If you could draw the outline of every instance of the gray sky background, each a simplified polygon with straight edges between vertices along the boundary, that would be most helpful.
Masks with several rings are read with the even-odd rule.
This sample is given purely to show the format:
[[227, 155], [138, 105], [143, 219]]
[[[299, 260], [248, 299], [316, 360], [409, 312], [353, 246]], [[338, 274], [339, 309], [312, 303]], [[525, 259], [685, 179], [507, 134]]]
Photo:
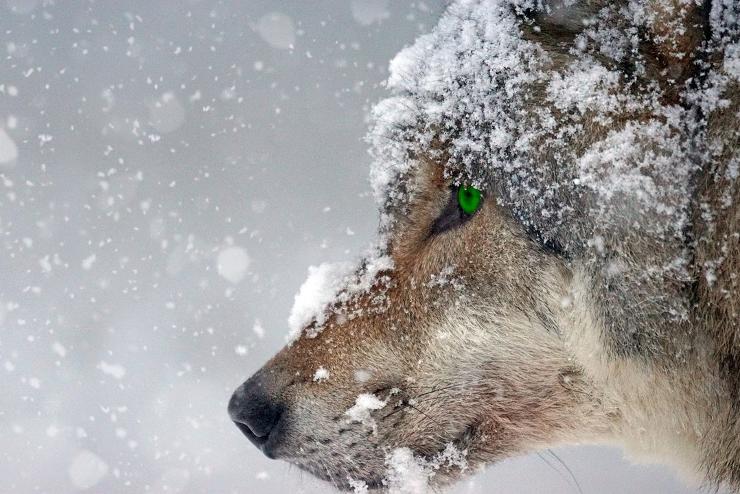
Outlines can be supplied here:
[[[0, 0], [0, 260], [0, 493], [64, 492], [129, 493], [319, 493], [328, 488], [285, 464], [264, 459], [228, 420], [225, 407], [231, 392], [284, 344], [290, 306], [310, 264], [354, 258], [372, 240], [378, 220], [367, 180], [369, 158], [363, 140], [368, 107], [382, 96], [387, 62], [398, 50], [434, 25], [443, 2], [354, 1], [107, 1]], [[558, 450], [586, 493], [690, 493], [666, 468], [629, 465], [618, 450], [586, 447]], [[559, 463], [546, 454], [504, 462], [456, 488], [460, 493], [578, 493]]]

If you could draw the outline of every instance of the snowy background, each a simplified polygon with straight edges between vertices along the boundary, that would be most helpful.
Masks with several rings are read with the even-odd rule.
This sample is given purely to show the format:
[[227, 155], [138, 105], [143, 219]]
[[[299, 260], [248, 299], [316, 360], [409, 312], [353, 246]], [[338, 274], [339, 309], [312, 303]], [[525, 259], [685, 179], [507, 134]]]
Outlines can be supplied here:
[[[264, 458], [227, 419], [226, 404], [232, 391], [284, 344], [292, 298], [311, 264], [350, 259], [371, 241], [378, 221], [367, 178], [369, 159], [363, 139], [369, 106], [383, 96], [387, 62], [398, 50], [434, 25], [444, 2], [393, 2], [385, 0], [248, 2], [184, 1], [55, 2], [51, 0], [0, 0], [0, 239], [3, 249], [0, 265], [0, 493], [85, 492], [319, 493], [328, 489], [290, 466]], [[559, 450], [585, 493], [688, 493], [667, 469], [628, 465], [618, 451], [591, 447]], [[557, 459], [545, 454], [506, 462], [458, 487], [458, 493], [578, 493], [578, 489]]]

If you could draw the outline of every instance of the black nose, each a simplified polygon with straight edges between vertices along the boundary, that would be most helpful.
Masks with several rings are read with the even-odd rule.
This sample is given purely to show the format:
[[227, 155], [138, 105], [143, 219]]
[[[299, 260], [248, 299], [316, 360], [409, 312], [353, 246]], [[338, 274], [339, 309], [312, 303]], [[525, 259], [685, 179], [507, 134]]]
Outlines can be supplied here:
[[277, 431], [283, 409], [276, 400], [271, 399], [265, 383], [259, 376], [255, 375], [239, 387], [231, 397], [228, 407], [229, 415], [243, 434], [267, 456], [271, 458], [275, 457], [274, 451], [277, 440]]

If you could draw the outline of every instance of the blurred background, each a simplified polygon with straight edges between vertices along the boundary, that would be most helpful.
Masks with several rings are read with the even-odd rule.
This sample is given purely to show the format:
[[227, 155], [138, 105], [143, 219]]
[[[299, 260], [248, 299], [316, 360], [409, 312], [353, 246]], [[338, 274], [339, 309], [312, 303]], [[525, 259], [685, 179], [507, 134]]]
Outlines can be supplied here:
[[[289, 308], [310, 264], [354, 258], [371, 242], [378, 222], [367, 179], [369, 160], [363, 140], [369, 106], [383, 96], [387, 62], [400, 48], [435, 25], [444, 1], [406, 2], [384, 0], [286, 1], [105, 1], [0, 0], [0, 273], [0, 493], [66, 492], [133, 493], [321, 493], [330, 489], [292, 467], [264, 458], [227, 419], [226, 405], [231, 392], [285, 343]], [[629, 465], [618, 450], [587, 447], [558, 450], [584, 493], [690, 493], [666, 468]], [[557, 459], [545, 454], [502, 463], [458, 486], [456, 493], [579, 493], [579, 488]]]

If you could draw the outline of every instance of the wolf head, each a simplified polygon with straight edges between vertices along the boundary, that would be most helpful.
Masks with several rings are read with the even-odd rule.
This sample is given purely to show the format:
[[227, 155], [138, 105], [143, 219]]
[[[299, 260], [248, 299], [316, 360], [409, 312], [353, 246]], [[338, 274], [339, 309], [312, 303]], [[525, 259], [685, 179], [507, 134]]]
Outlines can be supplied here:
[[[527, 236], [512, 218], [486, 194], [477, 212], [469, 216], [458, 206], [457, 186], [443, 175], [443, 166], [428, 161], [413, 169], [414, 188], [407, 216], [395, 220], [386, 254], [392, 261], [392, 269], [378, 271], [370, 288], [333, 304], [320, 327], [315, 322], [236, 392], [231, 403], [231, 413], [242, 429], [269, 456], [286, 459], [343, 487], [352, 479], [379, 486], [386, 472], [386, 461], [398, 448], [407, 448], [442, 477], [483, 462], [567, 439], [599, 410], [559, 331], [560, 313], [568, 302], [568, 271], [560, 261]], [[360, 280], [366, 268], [349, 278]]]
[[[709, 15], [693, 2], [672, 1], [600, 2], [516, 2], [463, 0], [452, 4], [433, 33], [419, 39], [392, 62], [388, 84], [394, 96], [376, 106], [370, 138], [376, 158], [371, 177], [381, 209], [380, 245], [359, 266], [339, 276], [331, 265], [317, 269], [302, 291], [301, 310], [291, 317], [296, 333], [291, 343], [234, 392], [228, 410], [239, 429], [268, 456], [286, 460], [343, 488], [394, 486], [414, 471], [423, 481], [444, 482], [485, 463], [562, 443], [613, 440], [624, 427], [623, 397], [610, 388], [608, 373], [639, 366], [658, 355], [680, 358], [688, 341], [666, 337], [666, 332], [689, 324], [691, 305], [685, 294], [693, 279], [686, 251], [690, 242], [693, 184], [705, 150], [698, 145], [709, 115], [731, 79], [711, 68], [710, 57], [730, 45], [725, 34], [711, 52], [707, 39]], [[718, 11], [713, 26], [716, 33], [728, 32], [731, 15]], [[460, 196], [470, 189], [481, 192], [480, 202], [470, 209]], [[319, 298], [315, 311], [305, 300]]]

